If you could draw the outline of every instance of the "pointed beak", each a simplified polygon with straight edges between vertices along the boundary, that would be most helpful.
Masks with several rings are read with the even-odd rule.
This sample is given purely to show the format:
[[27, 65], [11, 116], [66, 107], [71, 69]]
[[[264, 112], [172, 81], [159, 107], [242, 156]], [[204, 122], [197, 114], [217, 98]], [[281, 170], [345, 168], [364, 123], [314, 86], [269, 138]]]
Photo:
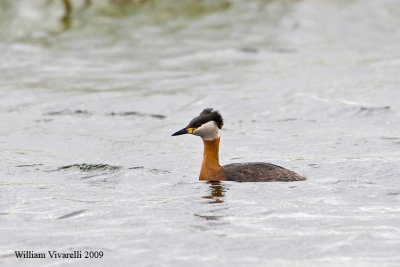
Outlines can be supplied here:
[[186, 134], [192, 134], [195, 129], [196, 128], [186, 128], [186, 127], [178, 131], [173, 134], [172, 135], [172, 136], [176, 136]]
[[187, 132], [187, 128], [184, 128], [178, 131], [173, 134], [172, 135], [172, 136], [176, 136], [185, 134], [189, 133]]

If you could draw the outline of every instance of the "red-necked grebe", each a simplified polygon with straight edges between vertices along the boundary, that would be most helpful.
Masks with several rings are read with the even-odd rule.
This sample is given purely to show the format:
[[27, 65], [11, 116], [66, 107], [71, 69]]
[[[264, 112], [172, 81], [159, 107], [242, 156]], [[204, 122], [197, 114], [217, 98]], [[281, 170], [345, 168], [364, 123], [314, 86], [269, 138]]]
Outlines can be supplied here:
[[259, 182], [282, 181], [286, 182], [293, 181], [302, 181], [306, 178], [294, 172], [273, 164], [260, 162], [238, 163], [229, 164], [222, 166], [219, 163], [219, 154], [220, 132], [223, 125], [223, 119], [220, 113], [212, 108], [208, 108], [202, 111], [200, 115], [191, 120], [187, 126], [181, 130], [176, 132], [171, 136], [175, 136], [185, 134], [191, 134], [199, 136], [203, 139], [204, 149], [203, 159], [199, 180], [216, 181], [224, 181], [251, 182]]

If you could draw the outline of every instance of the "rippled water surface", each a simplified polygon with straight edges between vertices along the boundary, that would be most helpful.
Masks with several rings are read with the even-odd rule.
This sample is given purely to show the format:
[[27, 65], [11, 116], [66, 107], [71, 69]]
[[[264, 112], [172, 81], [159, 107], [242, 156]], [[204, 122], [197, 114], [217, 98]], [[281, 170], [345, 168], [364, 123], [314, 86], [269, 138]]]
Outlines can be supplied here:
[[[400, 266], [400, 4], [393, 0], [315, 1], [243, 1], [156, 1], [135, 5], [99, 1], [86, 8], [77, 0], [69, 25], [59, 23], [64, 11], [59, 1], [2, 1], [0, 5], [0, 231], [0, 266], [59, 266], [70, 265], [102, 266], [292, 266]], [[197, 181], [202, 157], [202, 141], [194, 136], [170, 137], [172, 133], [184, 126], [205, 107], [214, 107], [220, 110], [225, 120], [220, 155], [223, 164], [246, 161], [265, 161], [281, 165], [307, 176], [308, 181], [289, 183], [232, 183], [210, 184]], [[103, 259], [15, 259], [14, 250], [31, 250], [37, 252], [87, 250], [104, 251]]]

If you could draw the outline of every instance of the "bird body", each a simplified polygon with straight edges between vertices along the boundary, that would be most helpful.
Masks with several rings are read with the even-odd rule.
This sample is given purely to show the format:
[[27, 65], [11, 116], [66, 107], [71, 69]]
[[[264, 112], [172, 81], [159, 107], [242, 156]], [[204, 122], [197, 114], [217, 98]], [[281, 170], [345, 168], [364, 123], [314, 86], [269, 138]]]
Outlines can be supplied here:
[[173, 134], [173, 136], [184, 134], [192, 134], [202, 137], [204, 146], [203, 159], [199, 179], [203, 181], [225, 181], [248, 182], [261, 182], [282, 181], [286, 182], [293, 181], [302, 181], [306, 178], [294, 172], [273, 164], [260, 162], [240, 163], [226, 164], [228, 165], [221, 166], [219, 162], [219, 155], [220, 133], [223, 123], [223, 119], [219, 112], [211, 109], [205, 109], [199, 116], [195, 118], [183, 129]]
[[283, 181], [281, 182], [300, 181], [304, 180], [306, 178], [292, 171], [286, 169], [280, 166], [269, 163], [259, 162], [250, 162], [248, 163], [237, 163], [229, 164], [222, 166], [223, 171], [227, 181], [231, 181], [244, 182], [249, 180], [250, 178], [252, 182]]

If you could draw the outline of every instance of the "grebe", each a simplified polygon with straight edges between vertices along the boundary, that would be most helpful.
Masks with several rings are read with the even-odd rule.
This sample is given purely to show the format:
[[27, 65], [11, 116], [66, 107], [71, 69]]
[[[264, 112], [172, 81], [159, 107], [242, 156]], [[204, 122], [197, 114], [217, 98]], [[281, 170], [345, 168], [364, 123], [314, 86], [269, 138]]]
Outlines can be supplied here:
[[219, 154], [220, 132], [223, 125], [223, 118], [219, 112], [211, 108], [207, 108], [202, 111], [200, 115], [191, 120], [186, 127], [172, 134], [172, 136], [187, 134], [191, 134], [199, 136], [203, 139], [204, 147], [203, 160], [199, 178], [200, 180], [215, 181], [259, 182], [284, 181], [284, 182], [305, 180], [306, 178], [294, 172], [273, 164], [260, 162], [238, 163], [229, 164], [222, 166], [219, 163]]

